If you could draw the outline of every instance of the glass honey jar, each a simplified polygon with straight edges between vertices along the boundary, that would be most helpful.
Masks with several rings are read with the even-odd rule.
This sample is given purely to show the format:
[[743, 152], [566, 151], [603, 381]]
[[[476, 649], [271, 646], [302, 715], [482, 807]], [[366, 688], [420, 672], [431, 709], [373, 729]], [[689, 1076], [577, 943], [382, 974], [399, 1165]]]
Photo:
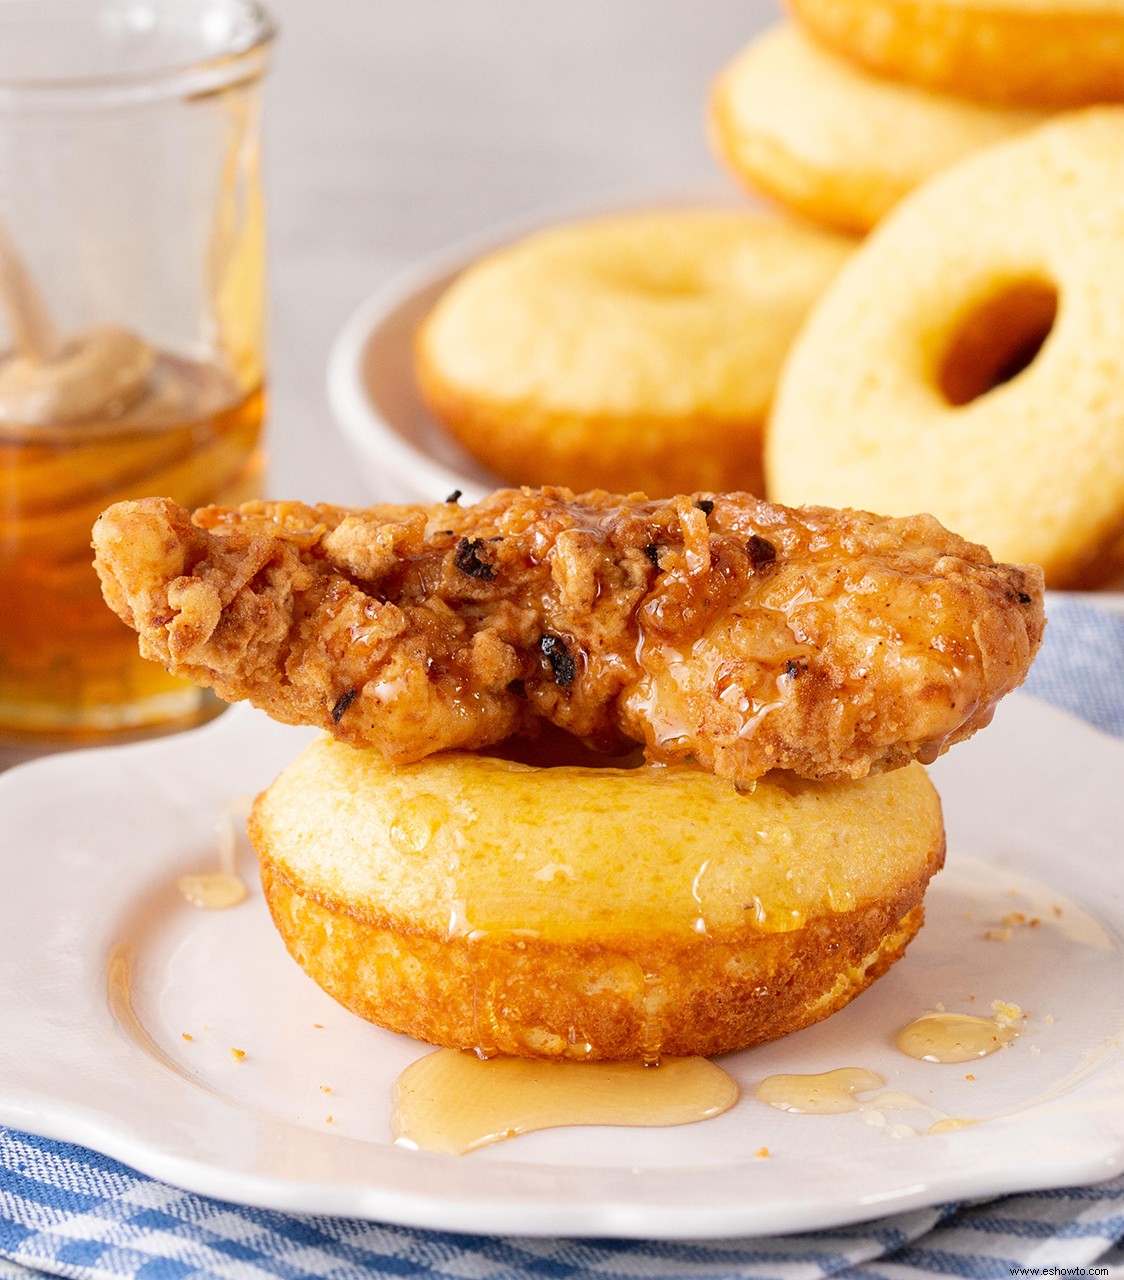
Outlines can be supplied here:
[[4, 0], [0, 5], [0, 738], [10, 743], [72, 740], [201, 720], [217, 707], [214, 697], [140, 657], [135, 635], [104, 606], [93, 566], [89, 532], [99, 512], [114, 501], [150, 495], [169, 496], [187, 507], [240, 502], [259, 495], [263, 469], [264, 365], [264, 237], [259, 138], [260, 91], [275, 29], [263, 10], [245, 0]]

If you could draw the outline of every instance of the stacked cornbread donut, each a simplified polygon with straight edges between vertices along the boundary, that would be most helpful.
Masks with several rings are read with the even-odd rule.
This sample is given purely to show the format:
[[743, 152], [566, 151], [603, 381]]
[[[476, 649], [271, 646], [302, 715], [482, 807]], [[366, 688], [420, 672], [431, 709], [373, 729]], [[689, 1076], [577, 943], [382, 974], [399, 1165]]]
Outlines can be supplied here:
[[858, 234], [866, 233], [907, 193], [964, 156], [1045, 121], [1049, 112], [1035, 107], [1003, 107], [938, 93], [921, 86], [889, 80], [828, 48], [797, 25], [781, 25], [770, 30], [747, 46], [718, 76], [711, 92], [709, 122], [714, 149], [736, 178], [752, 191], [769, 197], [814, 222]]
[[718, 77], [711, 97], [710, 128], [718, 153], [745, 184], [824, 226], [871, 233], [813, 307], [786, 360], [766, 430], [766, 493], [781, 502], [821, 502], [895, 512], [926, 510], [1004, 558], [1040, 563], [1050, 587], [1087, 589], [1114, 582], [1124, 569], [1124, 363], [1119, 356], [1124, 296], [1124, 191], [1117, 172], [1124, 138], [1124, 73], [1124, 0], [791, 0], [793, 24], [769, 31], [744, 50]]
[[977, 100], [1008, 105], [1070, 107], [1124, 100], [1124, 7], [1119, 0], [789, 0], [794, 13], [820, 40], [877, 72], [902, 81]]
[[1048, 114], [1061, 108], [1124, 100], [1124, 4], [1116, 0], [810, 0], [790, 0], [794, 24], [775, 28], [752, 42], [716, 79], [710, 102], [711, 136], [718, 154], [743, 184], [824, 225], [861, 233], [870, 229], [908, 192], [959, 159], [1043, 122]]

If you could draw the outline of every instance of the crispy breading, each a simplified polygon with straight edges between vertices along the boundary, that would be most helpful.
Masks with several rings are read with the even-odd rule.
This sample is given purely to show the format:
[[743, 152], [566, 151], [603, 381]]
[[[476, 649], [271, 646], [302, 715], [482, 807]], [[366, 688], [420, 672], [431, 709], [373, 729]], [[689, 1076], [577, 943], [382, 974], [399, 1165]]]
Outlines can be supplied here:
[[188, 512], [161, 498], [116, 504], [95, 525], [96, 563], [107, 601], [140, 635], [141, 652], [231, 700], [247, 698], [279, 721], [320, 725], [351, 745], [376, 747], [392, 761], [412, 761], [443, 749], [488, 746], [546, 719], [605, 750], [637, 740], [653, 762], [692, 759], [720, 776], [748, 781], [778, 767], [812, 778], [847, 778], [934, 757], [987, 723], [997, 700], [1023, 680], [1043, 634], [1042, 575], [1036, 567], [995, 565], [984, 548], [967, 543], [927, 516], [891, 519], [854, 511], [783, 508], [745, 494], [686, 496], [665, 500], [527, 489], [500, 491], [476, 506], [385, 506], [364, 510], [274, 502]]

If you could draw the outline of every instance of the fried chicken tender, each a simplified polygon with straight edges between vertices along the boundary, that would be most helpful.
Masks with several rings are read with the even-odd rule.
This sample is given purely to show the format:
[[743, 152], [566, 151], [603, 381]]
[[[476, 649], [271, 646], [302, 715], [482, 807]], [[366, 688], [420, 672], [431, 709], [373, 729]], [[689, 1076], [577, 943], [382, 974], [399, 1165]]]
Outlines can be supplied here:
[[385, 506], [362, 510], [271, 501], [188, 512], [159, 497], [116, 504], [95, 525], [96, 564], [108, 603], [140, 635], [141, 653], [230, 700], [247, 699], [282, 722], [319, 725], [350, 745], [375, 747], [393, 762], [411, 762], [443, 749], [485, 747], [549, 721], [605, 751], [640, 742], [652, 762], [694, 761], [718, 775], [746, 782], [779, 767], [809, 778], [853, 778], [935, 756], [988, 723], [996, 701], [1022, 681], [1042, 638], [1042, 574], [1037, 568], [1001, 565], [927, 516], [893, 519], [823, 508], [787, 509], [742, 493], [650, 500], [549, 488], [500, 491], [477, 505]]

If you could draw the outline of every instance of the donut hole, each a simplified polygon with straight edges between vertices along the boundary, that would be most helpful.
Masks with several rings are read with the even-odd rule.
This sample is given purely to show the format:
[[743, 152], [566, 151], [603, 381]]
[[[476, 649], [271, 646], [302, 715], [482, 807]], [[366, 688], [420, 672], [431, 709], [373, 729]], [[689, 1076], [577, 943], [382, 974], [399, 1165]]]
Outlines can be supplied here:
[[1032, 364], [1053, 328], [1058, 308], [1058, 290], [1050, 283], [1039, 280], [1011, 281], [967, 313], [961, 320], [939, 366], [937, 382], [943, 397], [954, 407], [965, 405], [1016, 377]]

